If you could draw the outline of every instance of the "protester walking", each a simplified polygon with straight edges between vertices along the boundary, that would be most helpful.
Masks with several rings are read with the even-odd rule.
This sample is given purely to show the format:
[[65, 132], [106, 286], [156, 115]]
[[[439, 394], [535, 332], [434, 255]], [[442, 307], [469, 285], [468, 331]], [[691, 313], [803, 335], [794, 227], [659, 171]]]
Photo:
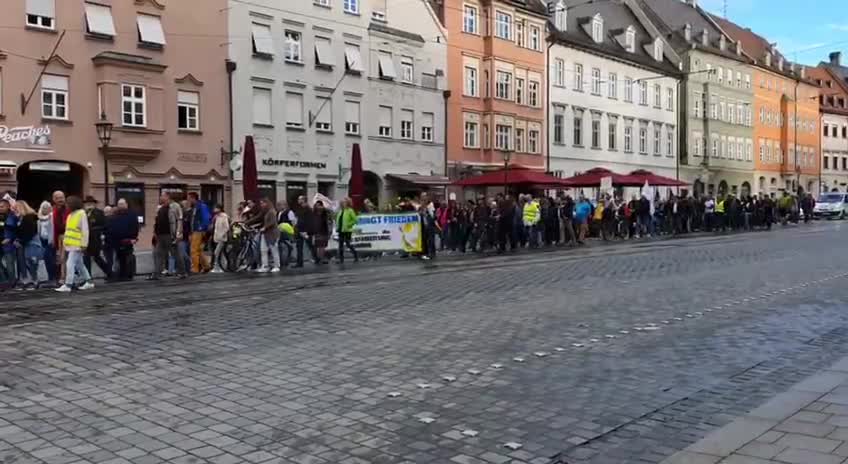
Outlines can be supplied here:
[[359, 258], [357, 252], [352, 243], [352, 235], [357, 223], [357, 215], [355, 211], [352, 207], [352, 203], [350, 198], [343, 198], [336, 217], [336, 230], [338, 234], [338, 262], [344, 265], [344, 260], [345, 246], [350, 250], [354, 258], [354, 262], [358, 262]]
[[118, 269], [116, 274], [113, 274], [113, 280], [124, 281], [132, 280], [136, 272], [134, 247], [138, 240], [139, 228], [137, 214], [129, 210], [127, 200], [119, 199], [111, 215], [107, 217], [106, 236], [106, 244], [115, 254]]
[[586, 198], [581, 195], [580, 201], [575, 208], [575, 220], [578, 226], [579, 232], [578, 231], [577, 243], [584, 246], [586, 237], [588, 233], [588, 222], [592, 209], [590, 204]]
[[92, 260], [96, 263], [108, 280], [112, 280], [112, 270], [103, 257], [104, 237], [106, 226], [106, 217], [104, 211], [96, 207], [98, 202], [93, 196], [87, 196], [83, 202], [88, 222], [89, 232], [89, 242], [83, 259], [85, 266], [89, 273], [92, 273]]
[[43, 259], [47, 275], [48, 283], [52, 285], [59, 283], [58, 274], [58, 269], [56, 261], [57, 256], [55, 250], [54, 237], [53, 208], [50, 202], [45, 201], [40, 204], [38, 215], [39, 236], [42, 246]]
[[63, 244], [66, 255], [66, 268], [65, 283], [55, 290], [64, 293], [71, 292], [76, 285], [78, 272], [80, 275], [80, 281], [84, 283], [78, 287], [81, 291], [95, 288], [91, 276], [83, 261], [83, 256], [89, 243], [89, 222], [81, 199], [75, 196], [67, 197], [67, 207], [69, 214], [64, 229]]
[[304, 264], [303, 253], [304, 245], [308, 248], [315, 264], [319, 264], [319, 259], [316, 252], [313, 240], [315, 232], [314, 225], [315, 227], [314, 213], [308, 204], [305, 196], [299, 196], [297, 208], [295, 212], [295, 221], [294, 225], [296, 233], [296, 263], [293, 267], [298, 268], [302, 268]]
[[157, 212], [154, 225], [154, 270], [149, 278], [156, 281], [168, 267], [169, 257], [174, 259], [176, 269], [178, 277], [185, 278], [186, 274], [185, 260], [181, 256], [177, 249], [177, 245], [182, 237], [183, 229], [182, 209], [179, 204], [172, 200], [168, 192], [163, 192], [160, 197], [160, 203]]
[[25, 201], [17, 201], [15, 204], [15, 211], [18, 218], [18, 225], [15, 240], [15, 244], [19, 251], [23, 253], [23, 262], [24, 266], [20, 270], [22, 289], [29, 290], [33, 290], [38, 287], [39, 279], [38, 273], [39, 265], [43, 256], [43, 250], [39, 234], [38, 215]]
[[213, 260], [212, 265], [213, 266], [212, 273], [223, 273], [225, 270], [223, 263], [225, 246], [229, 235], [230, 223], [229, 217], [224, 210], [223, 205], [219, 204], [214, 207], [213, 226], [212, 225], [213, 235], [212, 239], [214, 244]]
[[252, 219], [245, 224], [249, 226], [256, 225], [259, 230], [259, 237], [260, 261], [259, 266], [256, 270], [257, 273], [276, 273], [280, 272], [279, 264], [280, 264], [279, 250], [277, 244], [280, 232], [277, 226], [277, 212], [271, 202], [268, 198], [262, 198], [259, 203], [258, 209], [258, 214], [254, 215]]
[[197, 192], [189, 192], [188, 197], [190, 212], [190, 235], [189, 239], [190, 243], [191, 268], [193, 273], [209, 272], [212, 268], [207, 257], [204, 252], [205, 239], [210, 228], [211, 224], [211, 217], [209, 209], [205, 202], [201, 201]]

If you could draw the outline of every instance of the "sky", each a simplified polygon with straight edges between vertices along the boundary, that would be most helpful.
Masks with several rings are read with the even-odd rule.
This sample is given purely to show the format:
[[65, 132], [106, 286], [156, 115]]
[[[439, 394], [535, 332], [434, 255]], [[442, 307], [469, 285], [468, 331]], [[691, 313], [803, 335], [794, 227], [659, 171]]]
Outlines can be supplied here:
[[843, 51], [843, 64], [848, 60], [848, 8], [844, 0], [699, 0], [699, 5], [711, 12], [722, 16], [725, 1], [727, 5], [727, 17], [732, 21], [757, 33], [772, 42], [776, 42], [778, 48], [789, 60], [809, 65], [815, 65], [822, 61], [827, 61], [830, 51]]

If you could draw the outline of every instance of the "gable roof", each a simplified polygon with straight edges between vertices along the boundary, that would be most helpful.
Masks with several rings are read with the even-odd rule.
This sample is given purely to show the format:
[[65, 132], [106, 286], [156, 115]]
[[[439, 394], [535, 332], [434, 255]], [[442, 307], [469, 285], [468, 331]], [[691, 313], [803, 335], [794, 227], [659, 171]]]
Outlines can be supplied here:
[[[584, 0], [566, 0], [567, 9], [566, 31], [559, 31], [551, 24], [551, 38], [558, 43], [575, 47], [651, 69], [661, 74], [679, 77], [680, 72], [676, 64], [666, 54], [662, 62], [655, 60], [652, 53], [655, 37], [644, 27], [627, 3], [615, 1], [593, 2], [588, 3]], [[592, 39], [591, 22], [597, 14], [603, 19], [603, 40], [599, 44]], [[633, 53], [626, 50], [624, 34], [631, 26], [634, 32], [635, 49]], [[645, 45], [650, 45], [647, 50]]]
[[538, 15], [548, 16], [548, 12], [546, 4], [541, 0], [501, 0], [505, 3], [511, 4], [516, 7]]

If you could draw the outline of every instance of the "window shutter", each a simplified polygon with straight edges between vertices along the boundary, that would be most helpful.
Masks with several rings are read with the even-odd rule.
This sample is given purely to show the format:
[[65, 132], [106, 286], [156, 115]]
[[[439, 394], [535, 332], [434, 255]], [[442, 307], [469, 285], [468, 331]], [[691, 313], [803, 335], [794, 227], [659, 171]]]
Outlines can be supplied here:
[[392, 111], [390, 107], [381, 106], [379, 109], [379, 126], [392, 127], [391, 118], [392, 120], [391, 113]]
[[272, 111], [271, 100], [271, 90], [268, 89], [254, 88], [253, 93], [253, 106], [254, 122], [262, 124], [271, 124], [271, 115]]
[[67, 92], [69, 89], [68, 81], [69, 81], [68, 77], [64, 76], [50, 75], [46, 74], [42, 76], [42, 80], [41, 84], [43, 89], [47, 89], [65, 91]]
[[388, 79], [396, 79], [397, 76], [394, 65], [391, 55], [382, 53], [379, 55], [380, 77]]
[[139, 14], [137, 17], [137, 23], [140, 36], [142, 42], [162, 45], [166, 44], [165, 36], [161, 22], [161, 18], [157, 16]]
[[29, 15], [33, 15], [52, 18], [55, 18], [55, 0], [26, 0], [26, 13]]
[[198, 105], [199, 103], [199, 94], [196, 92], [178, 91], [178, 102], [181, 103], [191, 104]]
[[348, 122], [359, 123], [360, 117], [360, 102], [347, 101], [345, 104], [345, 121]]
[[316, 64], [326, 66], [335, 66], [335, 61], [332, 49], [331, 48], [329, 40], [317, 38], [315, 42]]
[[271, 30], [270, 26], [261, 24], [253, 23], [252, 26], [252, 33], [254, 46], [257, 53], [269, 55], [273, 55], [273, 40], [271, 34]]
[[85, 6], [86, 19], [88, 27], [89, 33], [111, 36], [115, 36], [116, 34], [115, 28], [110, 7], [96, 4], [86, 3]]
[[362, 60], [359, 47], [352, 45], [347, 45], [345, 49], [345, 56], [348, 68], [352, 71], [360, 73], [364, 71]]
[[423, 113], [422, 118], [422, 126], [425, 127], [430, 127], [432, 128], [434, 124], [434, 117], [433, 113]]
[[303, 94], [287, 93], [285, 101], [286, 109], [286, 124], [299, 127], [303, 125]]
[[320, 111], [315, 120], [318, 123], [330, 124], [332, 127], [332, 101], [330, 98], [318, 97], [316, 105], [316, 111]]

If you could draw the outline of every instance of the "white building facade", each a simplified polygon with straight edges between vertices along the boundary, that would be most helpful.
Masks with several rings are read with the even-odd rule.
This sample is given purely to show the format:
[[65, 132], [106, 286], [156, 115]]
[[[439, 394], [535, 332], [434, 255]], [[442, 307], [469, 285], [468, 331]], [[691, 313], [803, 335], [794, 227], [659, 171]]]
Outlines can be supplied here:
[[[311, 198], [316, 192], [338, 200], [347, 195], [353, 144], [360, 144], [366, 183], [366, 196], [379, 204], [390, 196], [386, 175], [444, 174], [444, 100], [441, 91], [447, 56], [443, 41], [437, 42], [437, 37], [444, 37], [437, 19], [426, 0], [405, 1], [402, 12], [387, 11], [388, 2], [372, 0], [327, 0], [280, 2], [271, 0], [229, 1], [230, 60], [237, 64], [233, 76], [233, 118], [235, 147], [238, 151], [248, 135], [254, 136], [261, 194], [277, 200], [292, 200], [301, 194]], [[236, 170], [234, 196], [239, 199], [241, 173]], [[404, 188], [415, 188], [400, 181]]]
[[835, 191], [844, 192], [848, 191], [848, 115], [831, 112], [823, 112], [821, 117], [822, 137], [822, 162], [821, 167], [822, 191]]
[[551, 153], [550, 170], [566, 178], [599, 166], [623, 175], [639, 169], [649, 170], [656, 174], [673, 178], [677, 175], [678, 137], [678, 95], [679, 75], [676, 68], [677, 56], [659, 35], [640, 22], [627, 5], [610, 2], [594, 4], [558, 12], [554, 22], [558, 29], [553, 34], [554, 44], [549, 50], [550, 108], [549, 128], [551, 136]]

